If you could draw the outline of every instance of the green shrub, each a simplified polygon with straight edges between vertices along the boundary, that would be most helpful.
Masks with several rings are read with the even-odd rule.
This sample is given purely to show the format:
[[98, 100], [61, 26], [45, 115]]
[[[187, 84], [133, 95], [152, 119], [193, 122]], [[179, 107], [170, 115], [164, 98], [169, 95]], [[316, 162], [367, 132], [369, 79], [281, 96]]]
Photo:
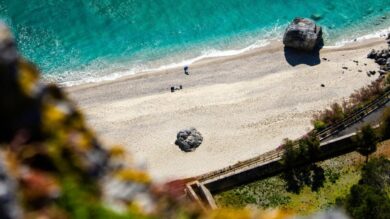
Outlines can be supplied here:
[[329, 182], [334, 183], [338, 182], [337, 181], [340, 177], [340, 173], [333, 171], [329, 169], [328, 168], [325, 172], [325, 176]]
[[390, 161], [383, 157], [379, 157], [381, 158], [375, 158], [373, 159], [364, 166], [361, 171], [362, 173], [361, 179], [361, 183], [369, 185], [380, 191], [385, 192], [390, 189]]
[[[281, 177], [286, 183], [286, 190], [298, 194], [305, 185], [310, 186], [313, 191], [316, 191], [323, 186], [325, 181], [325, 177], [323, 168], [313, 163], [316, 159], [320, 153], [319, 146], [319, 140], [314, 136], [308, 136], [303, 138], [298, 141], [299, 147], [295, 148], [293, 142], [289, 140], [285, 140], [284, 146], [285, 150], [282, 159], [283, 165], [285, 166], [285, 170]], [[302, 162], [308, 162], [308, 164], [301, 166], [295, 166]]]
[[356, 219], [366, 219], [370, 218], [381, 219], [386, 219], [390, 218], [390, 199], [370, 186], [364, 184], [362, 185], [355, 185], [351, 188], [350, 193], [347, 197], [344, 203], [345, 208], [352, 217]]
[[377, 148], [376, 146], [379, 139], [378, 138], [375, 132], [369, 123], [368, 125], [364, 125], [353, 140], [357, 146], [357, 151], [362, 155], [366, 157], [366, 162], [368, 162], [368, 159], [369, 155], [375, 152]]
[[382, 140], [385, 140], [390, 139], [390, 109], [388, 106], [384, 111], [381, 118], [381, 122], [382, 122], [380, 126], [380, 136]]
[[325, 122], [324, 122], [320, 120], [316, 120], [313, 122], [314, 128], [316, 131], [320, 131], [326, 128], [326, 126]]

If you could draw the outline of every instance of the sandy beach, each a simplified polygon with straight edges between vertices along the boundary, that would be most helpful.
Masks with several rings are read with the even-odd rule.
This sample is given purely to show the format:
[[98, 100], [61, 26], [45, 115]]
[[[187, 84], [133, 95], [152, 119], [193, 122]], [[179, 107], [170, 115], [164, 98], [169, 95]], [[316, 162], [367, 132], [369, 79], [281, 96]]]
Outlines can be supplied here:
[[[137, 160], [143, 160], [153, 177], [158, 180], [166, 180], [194, 176], [224, 167], [271, 150], [279, 146], [285, 138], [298, 138], [311, 129], [311, 120], [314, 113], [325, 108], [331, 103], [346, 98], [355, 90], [368, 84], [379, 75], [367, 77], [366, 70], [378, 70], [378, 65], [365, 57], [372, 48], [379, 49], [387, 46], [383, 38], [354, 43], [338, 48], [322, 48], [318, 58], [309, 58], [305, 57], [300, 60], [295, 56], [286, 56], [281, 42], [273, 42], [268, 46], [256, 49], [240, 55], [203, 60], [191, 65], [189, 69], [190, 75], [185, 75], [182, 68], [139, 74], [109, 82], [68, 87], [67, 91], [84, 112], [90, 125], [107, 144], [123, 144]], [[178, 130], [194, 126], [203, 134], [204, 142], [195, 152], [187, 153], [181, 151], [174, 143]], [[170, 93], [170, 86], [182, 85], [183, 89], [174, 93]]]

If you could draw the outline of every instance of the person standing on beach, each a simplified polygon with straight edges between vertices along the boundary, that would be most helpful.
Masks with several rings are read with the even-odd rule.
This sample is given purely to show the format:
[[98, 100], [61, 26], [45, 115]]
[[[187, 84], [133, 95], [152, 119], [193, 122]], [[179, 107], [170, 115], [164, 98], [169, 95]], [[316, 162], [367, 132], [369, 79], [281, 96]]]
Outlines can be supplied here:
[[187, 75], [189, 75], [188, 68], [190, 67], [186, 66], [184, 68], [184, 73]]

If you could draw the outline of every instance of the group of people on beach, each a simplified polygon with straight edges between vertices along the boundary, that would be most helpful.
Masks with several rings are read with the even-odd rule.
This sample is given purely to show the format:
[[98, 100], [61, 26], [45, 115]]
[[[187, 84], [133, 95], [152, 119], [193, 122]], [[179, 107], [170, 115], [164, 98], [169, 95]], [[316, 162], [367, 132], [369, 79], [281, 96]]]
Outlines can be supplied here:
[[[175, 90], [181, 90], [183, 88], [182, 85], [178, 85], [180, 86], [171, 86], [171, 90], [172, 94]], [[184, 74], [189, 75], [188, 69], [190, 68], [188, 66], [184, 66]]]

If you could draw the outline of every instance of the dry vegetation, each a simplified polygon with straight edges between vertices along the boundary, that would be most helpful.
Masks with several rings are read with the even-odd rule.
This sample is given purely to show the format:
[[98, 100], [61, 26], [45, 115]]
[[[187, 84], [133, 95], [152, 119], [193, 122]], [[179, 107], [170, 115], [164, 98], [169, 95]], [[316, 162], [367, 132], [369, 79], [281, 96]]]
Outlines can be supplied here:
[[320, 130], [324, 128], [329, 125], [332, 125], [343, 119], [354, 111], [360, 109], [365, 104], [374, 99], [378, 97], [388, 90], [388, 83], [386, 83], [388, 76], [385, 81], [383, 77], [382, 77], [375, 81], [374, 81], [369, 85], [360, 89], [355, 91], [347, 100], [343, 100], [341, 104], [337, 103], [333, 103], [329, 108], [319, 112], [313, 116], [312, 122], [316, 130]]

